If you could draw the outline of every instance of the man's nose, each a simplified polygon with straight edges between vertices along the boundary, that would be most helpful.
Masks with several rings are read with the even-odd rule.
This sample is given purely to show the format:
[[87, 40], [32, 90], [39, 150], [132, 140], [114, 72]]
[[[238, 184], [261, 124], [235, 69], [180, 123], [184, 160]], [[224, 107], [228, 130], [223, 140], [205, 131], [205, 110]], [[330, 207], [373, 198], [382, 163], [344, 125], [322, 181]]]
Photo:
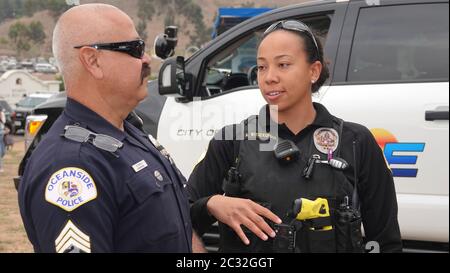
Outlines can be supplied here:
[[142, 58], [142, 62], [147, 64], [150, 65], [151, 63], [151, 58], [149, 54], [145, 53], [144, 54]]

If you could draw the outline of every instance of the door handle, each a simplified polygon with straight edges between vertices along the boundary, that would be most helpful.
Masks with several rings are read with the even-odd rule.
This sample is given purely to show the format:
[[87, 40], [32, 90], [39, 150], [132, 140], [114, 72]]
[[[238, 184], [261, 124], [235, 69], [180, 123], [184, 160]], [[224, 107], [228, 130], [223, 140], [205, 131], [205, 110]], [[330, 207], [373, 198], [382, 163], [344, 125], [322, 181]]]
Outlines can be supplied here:
[[449, 111], [426, 111], [425, 114], [425, 120], [427, 121], [444, 120], [449, 120]]

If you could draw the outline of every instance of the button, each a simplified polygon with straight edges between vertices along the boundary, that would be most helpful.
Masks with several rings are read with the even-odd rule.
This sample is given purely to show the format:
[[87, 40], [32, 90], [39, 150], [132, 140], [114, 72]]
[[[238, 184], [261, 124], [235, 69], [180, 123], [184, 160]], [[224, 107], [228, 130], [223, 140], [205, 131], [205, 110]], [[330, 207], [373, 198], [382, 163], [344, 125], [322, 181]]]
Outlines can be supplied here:
[[163, 177], [159, 171], [157, 170], [154, 171], [154, 176], [157, 180], [161, 182], [163, 181]]

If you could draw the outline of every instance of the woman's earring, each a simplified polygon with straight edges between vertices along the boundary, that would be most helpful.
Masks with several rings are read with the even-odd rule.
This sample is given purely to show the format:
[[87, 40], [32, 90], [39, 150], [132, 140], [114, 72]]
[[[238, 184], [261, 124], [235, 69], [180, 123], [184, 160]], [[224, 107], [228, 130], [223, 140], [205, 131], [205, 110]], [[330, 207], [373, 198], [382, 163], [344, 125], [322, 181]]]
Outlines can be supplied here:
[[314, 84], [315, 82], [315, 80], [311, 80], [311, 83]]

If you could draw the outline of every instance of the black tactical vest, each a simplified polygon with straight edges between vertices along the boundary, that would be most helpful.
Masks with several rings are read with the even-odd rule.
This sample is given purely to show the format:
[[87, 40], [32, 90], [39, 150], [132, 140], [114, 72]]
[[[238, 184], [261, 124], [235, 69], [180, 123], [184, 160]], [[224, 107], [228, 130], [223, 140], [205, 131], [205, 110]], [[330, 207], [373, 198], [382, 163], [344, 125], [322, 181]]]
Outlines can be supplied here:
[[[290, 222], [286, 212], [291, 209], [294, 200], [300, 198], [314, 199], [319, 198], [327, 198], [330, 208], [330, 217], [320, 221], [328, 221], [332, 228], [331, 230], [313, 230], [310, 225], [315, 225], [311, 221], [304, 223], [303, 227], [296, 231], [296, 243], [295, 252], [361, 252], [362, 246], [360, 226], [361, 222], [360, 218], [350, 220], [344, 223], [342, 217], [337, 217], [337, 210], [346, 197], [351, 200], [353, 189], [353, 185], [345, 176], [341, 170], [335, 170], [331, 166], [323, 164], [317, 164], [310, 179], [306, 179], [302, 176], [302, 172], [306, 166], [310, 157], [314, 154], [320, 155], [324, 161], [328, 156], [315, 148], [312, 134], [296, 144], [300, 152], [299, 158], [295, 161], [288, 164], [283, 164], [276, 159], [273, 151], [260, 151], [260, 144], [268, 142], [267, 133], [264, 126], [258, 123], [258, 116], [252, 116], [236, 127], [236, 135], [245, 135], [244, 140], [239, 141], [238, 163], [235, 167], [240, 175], [238, 190], [225, 190], [225, 195], [250, 199], [268, 208], [279, 217], [285, 224]], [[243, 228], [251, 243], [247, 246], [243, 244], [233, 230], [224, 224], [219, 223], [222, 252], [274, 252], [273, 245], [273, 239], [262, 241], [250, 231], [244, 227]], [[340, 138], [342, 135], [343, 121], [334, 117], [333, 122], [333, 129], [337, 131]], [[341, 140], [332, 156], [339, 157], [341, 148]], [[272, 139], [280, 141], [278, 137], [271, 135]], [[254, 128], [258, 128], [256, 134]], [[346, 162], [352, 162], [350, 158]]]

